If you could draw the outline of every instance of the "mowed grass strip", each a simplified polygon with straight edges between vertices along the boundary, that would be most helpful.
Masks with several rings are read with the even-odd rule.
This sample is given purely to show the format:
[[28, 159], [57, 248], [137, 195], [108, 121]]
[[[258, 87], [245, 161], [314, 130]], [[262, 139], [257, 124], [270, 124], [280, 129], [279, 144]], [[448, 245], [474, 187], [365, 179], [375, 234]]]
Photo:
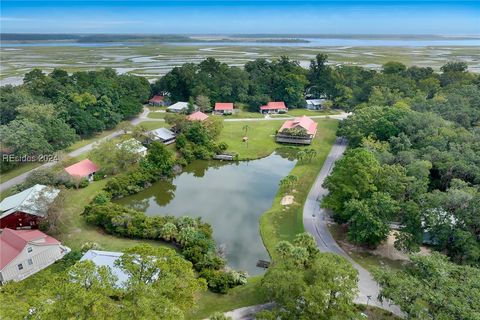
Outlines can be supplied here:
[[293, 169], [290, 174], [298, 177], [298, 181], [295, 186], [294, 199], [294, 203], [283, 207], [280, 203], [281, 199], [285, 195], [285, 191], [280, 188], [275, 198], [271, 209], [265, 212], [260, 219], [260, 231], [265, 246], [274, 261], [275, 255], [274, 248], [279, 241], [286, 240], [290, 241], [299, 233], [304, 231], [302, 216], [303, 214], [303, 207], [307, 196], [335, 140], [338, 121], [330, 119], [321, 119], [317, 121], [318, 123], [318, 129], [317, 134], [311, 146], [302, 148], [312, 148], [316, 150], [317, 154], [316, 158], [311, 161], [299, 161]]

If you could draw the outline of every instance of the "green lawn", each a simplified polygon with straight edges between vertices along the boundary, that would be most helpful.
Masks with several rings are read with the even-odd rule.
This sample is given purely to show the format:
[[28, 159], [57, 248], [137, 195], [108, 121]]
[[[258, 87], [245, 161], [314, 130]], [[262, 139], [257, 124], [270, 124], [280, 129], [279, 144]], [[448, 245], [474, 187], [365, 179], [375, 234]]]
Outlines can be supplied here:
[[141, 122], [136, 126], [141, 125], [147, 129], [148, 130], [152, 130], [157, 129], [163, 127], [169, 127], [169, 126], [166, 122], [162, 121], [145, 121]]
[[237, 110], [234, 114], [222, 116], [226, 119], [238, 119], [257, 118], [262, 118], [265, 116], [257, 112], [252, 112], [240, 110]]
[[[218, 140], [227, 143], [229, 147], [227, 151], [238, 152], [240, 160], [254, 159], [267, 156], [273, 152], [279, 146], [274, 139], [275, 132], [281, 127], [283, 120], [273, 121], [232, 122], [224, 122], [224, 127]], [[248, 138], [248, 143], [242, 141], [245, 134]], [[245, 127], [248, 126], [247, 133], [245, 133]]]
[[260, 219], [260, 230], [264, 244], [273, 259], [275, 259], [274, 249], [277, 243], [282, 240], [292, 240], [295, 235], [304, 231], [302, 216], [304, 203], [312, 185], [316, 178], [335, 140], [336, 132], [338, 125], [338, 121], [329, 119], [318, 119], [318, 132], [311, 146], [309, 146], [317, 151], [317, 157], [310, 162], [306, 161], [298, 162], [292, 170], [290, 174], [297, 176], [298, 180], [293, 194], [295, 198], [293, 205], [283, 206], [279, 203], [284, 195], [284, 190], [279, 190], [274, 200], [272, 208], [264, 213]]
[[207, 291], [202, 293], [199, 297], [197, 310], [192, 310], [185, 318], [189, 320], [198, 319], [204, 319], [216, 312], [226, 312], [235, 309], [248, 306], [264, 303], [266, 302], [261, 293], [260, 288], [260, 284], [261, 276], [249, 278], [246, 285], [237, 287], [232, 289], [226, 294], [218, 294]]
[[336, 110], [310, 110], [302, 108], [300, 109], [289, 109], [287, 113], [286, 114], [270, 115], [273, 117], [281, 117], [290, 116], [297, 117], [305, 115], [308, 116], [314, 116], [333, 115], [338, 114], [342, 111]]
[[148, 114], [148, 118], [157, 119], [161, 119], [165, 118], [166, 112], [151, 112]]

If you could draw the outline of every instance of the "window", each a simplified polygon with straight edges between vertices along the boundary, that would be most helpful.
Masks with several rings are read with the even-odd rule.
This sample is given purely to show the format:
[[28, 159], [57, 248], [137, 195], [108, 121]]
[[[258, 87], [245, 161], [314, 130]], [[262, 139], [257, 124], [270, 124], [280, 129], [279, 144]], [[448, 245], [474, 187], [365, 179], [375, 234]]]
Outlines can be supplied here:
[[19, 264], [17, 265], [18, 269], [19, 270], [23, 270], [23, 264]]
[[30, 253], [34, 250], [33, 249], [32, 247], [28, 247], [27, 250], [28, 253]]
[[28, 265], [33, 265], [33, 260], [31, 259], [26, 260], [28, 261]]

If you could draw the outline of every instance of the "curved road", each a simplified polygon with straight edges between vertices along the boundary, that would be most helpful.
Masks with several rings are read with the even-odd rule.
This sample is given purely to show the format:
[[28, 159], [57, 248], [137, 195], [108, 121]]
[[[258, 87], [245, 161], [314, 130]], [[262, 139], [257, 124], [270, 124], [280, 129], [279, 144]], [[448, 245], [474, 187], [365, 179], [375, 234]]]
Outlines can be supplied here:
[[399, 316], [403, 315], [398, 306], [384, 302], [383, 305], [377, 298], [379, 291], [379, 286], [370, 273], [353, 260], [336, 242], [330, 232], [327, 224], [328, 214], [326, 210], [320, 207], [320, 203], [322, 199], [329, 191], [321, 186], [325, 179], [332, 171], [335, 161], [341, 158], [346, 149], [347, 142], [341, 138], [337, 138], [316, 180], [309, 193], [303, 209], [303, 221], [305, 230], [313, 235], [321, 252], [331, 252], [342, 256], [349, 260], [358, 271], [359, 281], [358, 283], [359, 293], [355, 302], [363, 304], [373, 305], [391, 312]]

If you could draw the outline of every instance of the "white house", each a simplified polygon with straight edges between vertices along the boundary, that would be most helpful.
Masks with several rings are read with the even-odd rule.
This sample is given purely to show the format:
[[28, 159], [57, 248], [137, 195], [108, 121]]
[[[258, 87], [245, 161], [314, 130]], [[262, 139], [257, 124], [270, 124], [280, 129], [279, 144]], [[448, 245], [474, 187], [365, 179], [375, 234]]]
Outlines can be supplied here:
[[144, 146], [137, 140], [133, 138], [126, 140], [117, 144], [116, 147], [122, 150], [127, 150], [127, 152], [132, 152], [144, 157], [147, 155], [148, 149]]
[[95, 250], [89, 250], [81, 257], [80, 261], [90, 260], [97, 266], [105, 266], [109, 267], [113, 275], [117, 277], [116, 285], [119, 287], [122, 287], [124, 282], [128, 281], [128, 276], [122, 269], [115, 265], [115, 262], [124, 254], [120, 252], [114, 252]]
[[49, 236], [38, 230], [14, 230], [5, 228], [0, 235], [0, 283], [4, 283], [8, 281], [20, 281], [45, 268], [61, 258], [71, 250], [61, 245], [59, 241]]
[[149, 142], [154, 141], [159, 141], [167, 145], [173, 143], [175, 140], [175, 135], [171, 130], [162, 127], [148, 132], [148, 140]]
[[312, 110], [317, 110], [322, 109], [324, 105], [327, 100], [325, 99], [307, 99], [306, 102], [306, 108]]
[[[177, 102], [171, 105], [172, 106], [167, 107], [167, 111], [178, 113], [187, 112], [188, 108], [188, 102]], [[198, 110], [198, 106], [194, 105], [194, 109], [195, 111]]]

